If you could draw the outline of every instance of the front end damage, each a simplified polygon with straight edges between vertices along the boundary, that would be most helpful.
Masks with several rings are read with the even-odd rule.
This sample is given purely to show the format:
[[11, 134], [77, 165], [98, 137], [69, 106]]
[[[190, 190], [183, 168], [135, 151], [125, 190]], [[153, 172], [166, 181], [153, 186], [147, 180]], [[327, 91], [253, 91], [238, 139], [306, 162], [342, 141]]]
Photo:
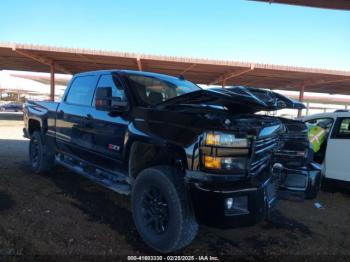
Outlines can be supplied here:
[[[203, 141], [201, 141], [197, 156], [199, 160], [198, 165], [194, 167], [194, 170], [187, 171], [186, 176], [189, 192], [193, 205], [197, 219], [202, 223], [211, 226], [222, 228], [227, 228], [252, 225], [264, 220], [276, 204], [277, 198], [277, 186], [271, 174], [271, 170], [274, 152], [280, 147], [279, 136], [283, 129], [283, 124], [276, 118], [264, 116], [252, 115], [238, 115], [233, 117], [225, 116], [227, 117], [217, 116], [222, 122], [226, 123], [227, 128], [238, 137], [246, 136], [250, 141], [249, 148], [238, 147], [234, 148], [215, 146], [209, 146]], [[205, 168], [204, 164], [201, 160], [203, 155], [209, 155], [210, 157], [241, 158], [246, 158], [245, 165], [240, 171], [236, 169], [232, 172], [216, 170], [212, 171]]]
[[195, 113], [202, 120], [195, 123], [203, 123], [198, 141], [188, 147], [188, 169], [185, 176], [193, 207], [198, 221], [206, 225], [224, 228], [230, 227], [251, 225], [263, 220], [268, 217], [271, 210], [275, 205], [278, 195], [282, 192], [300, 193], [309, 198], [313, 198], [318, 191], [319, 179], [319, 170], [312, 162], [312, 151], [309, 147], [306, 127], [302, 122], [255, 114], [259, 111], [270, 111], [284, 108], [303, 109], [304, 105], [274, 92], [260, 89], [243, 87], [218, 88], [196, 91], [165, 102], [159, 105], [160, 109], [168, 108]]
[[307, 136], [307, 128], [304, 122], [284, 119], [281, 119], [286, 131], [280, 134], [281, 147], [275, 152], [273, 158], [274, 164], [272, 170], [274, 179], [279, 187], [279, 196], [283, 198], [289, 198], [291, 197], [312, 199], [316, 197], [320, 187], [321, 179], [320, 167], [317, 163], [313, 162], [313, 152]]
[[[240, 226], [247, 226], [255, 224], [266, 219], [275, 206], [278, 198], [315, 198], [320, 188], [320, 170], [318, 165], [312, 161], [313, 154], [308, 141], [305, 126], [302, 122], [261, 116], [252, 117], [249, 121], [241, 116], [236, 116], [236, 120], [241, 117], [241, 131], [236, 130], [235, 134], [242, 132], [247, 134], [251, 141], [248, 155], [244, 154], [241, 148], [209, 147], [202, 142], [198, 154], [198, 165], [195, 170], [187, 171], [186, 175], [189, 192], [197, 218], [201, 223], [211, 226], [222, 228], [228, 228]], [[225, 172], [210, 172], [201, 167], [201, 154], [208, 154], [212, 156], [239, 157], [246, 156], [248, 160], [244, 172], [229, 173]], [[230, 119], [230, 124], [237, 127], [234, 119]]]

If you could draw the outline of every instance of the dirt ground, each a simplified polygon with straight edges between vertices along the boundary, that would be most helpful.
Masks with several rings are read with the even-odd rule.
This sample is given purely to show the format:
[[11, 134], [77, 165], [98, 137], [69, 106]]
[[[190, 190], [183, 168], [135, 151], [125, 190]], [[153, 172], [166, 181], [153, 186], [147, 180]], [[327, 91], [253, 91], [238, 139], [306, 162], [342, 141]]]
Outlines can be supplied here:
[[[132, 220], [128, 198], [116, 194], [72, 173], [64, 168], [58, 167], [49, 174], [44, 176], [32, 174], [29, 169], [28, 156], [28, 140], [22, 138], [22, 121], [15, 120], [6, 114], [0, 114], [0, 260], [29, 260], [58, 261], [70, 259], [83, 261], [109, 259], [116, 261], [127, 260], [127, 255], [159, 255], [147, 247], [139, 237]], [[331, 185], [326, 192], [321, 192], [316, 200], [304, 202], [281, 200], [270, 222], [265, 222], [253, 227], [224, 230], [201, 227], [198, 236], [192, 244], [179, 253], [172, 255], [211, 256], [217, 257], [221, 260], [243, 259], [249, 261], [260, 261], [278, 257], [314, 261], [340, 259], [344, 261], [350, 259], [350, 189]], [[318, 210], [314, 205], [315, 201], [321, 203], [324, 208]]]

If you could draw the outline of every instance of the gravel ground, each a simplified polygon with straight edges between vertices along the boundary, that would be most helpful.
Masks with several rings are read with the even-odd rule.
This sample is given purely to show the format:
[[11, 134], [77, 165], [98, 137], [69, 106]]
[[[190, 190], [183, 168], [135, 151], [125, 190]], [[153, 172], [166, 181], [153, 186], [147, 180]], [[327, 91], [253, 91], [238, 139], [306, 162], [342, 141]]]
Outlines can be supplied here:
[[[109, 259], [114, 261], [127, 259], [127, 255], [158, 255], [144, 244], [138, 235], [132, 221], [128, 198], [118, 195], [77, 176], [64, 168], [57, 167], [51, 173], [44, 176], [32, 174], [29, 169], [27, 153], [28, 149], [28, 140], [22, 138], [23, 123], [17, 120], [22, 117], [17, 114], [14, 118], [6, 114], [0, 114], [0, 256], [6, 260], [27, 260], [58, 261], [70, 259], [83, 261]], [[201, 227], [198, 236], [192, 244], [176, 255], [205, 256], [217, 257], [221, 260], [242, 259], [249, 261], [258, 261], [283, 256], [283, 259], [316, 261], [341, 260], [346, 261], [350, 259], [350, 189], [328, 184], [326, 192], [322, 191], [315, 201], [293, 201], [281, 200], [270, 221], [252, 227], [224, 230]], [[314, 207], [314, 202], [320, 202], [324, 208], [318, 209]]]

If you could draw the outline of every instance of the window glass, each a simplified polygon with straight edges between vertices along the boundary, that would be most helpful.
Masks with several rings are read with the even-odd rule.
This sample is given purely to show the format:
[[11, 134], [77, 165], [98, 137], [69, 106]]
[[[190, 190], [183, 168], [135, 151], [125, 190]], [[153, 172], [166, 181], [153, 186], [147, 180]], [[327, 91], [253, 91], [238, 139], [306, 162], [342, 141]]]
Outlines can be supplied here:
[[200, 90], [200, 87], [188, 81], [172, 77], [158, 77], [138, 75], [130, 74], [126, 76], [129, 84], [132, 90], [136, 96], [140, 105], [145, 106], [153, 106], [161, 103], [168, 100], [187, 93], [195, 91]]
[[90, 106], [91, 104], [95, 86], [96, 82], [95, 81], [95, 76], [80, 76], [82, 77], [77, 77], [74, 79], [69, 91], [68, 95], [66, 99], [66, 102], [71, 104], [80, 105]]
[[106, 87], [111, 87], [112, 89], [112, 97], [120, 97], [122, 101], [126, 101], [126, 98], [124, 90], [121, 83], [120, 82], [117, 78], [112, 75], [102, 75], [99, 80], [97, 88]]
[[345, 138], [350, 139], [350, 118], [343, 118], [340, 123], [339, 129], [337, 135], [338, 138]]
[[318, 119], [314, 119], [306, 121], [306, 124], [309, 125], [315, 125], [319, 126], [324, 129], [329, 133], [330, 130], [334, 122], [332, 118], [322, 118]]

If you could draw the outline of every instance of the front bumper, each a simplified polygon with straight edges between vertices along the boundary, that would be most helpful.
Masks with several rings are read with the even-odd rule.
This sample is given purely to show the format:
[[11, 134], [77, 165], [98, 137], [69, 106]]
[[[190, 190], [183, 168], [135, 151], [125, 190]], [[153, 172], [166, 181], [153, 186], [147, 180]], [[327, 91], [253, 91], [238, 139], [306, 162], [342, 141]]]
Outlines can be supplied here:
[[[276, 203], [277, 197], [275, 184], [272, 181], [271, 172], [267, 169], [258, 177], [236, 181], [217, 182], [203, 182], [193, 179], [197, 174], [193, 174], [194, 171], [189, 171], [187, 174], [188, 189], [197, 220], [202, 224], [220, 228], [228, 228], [253, 225], [265, 219]], [[229, 208], [228, 202], [232, 203], [231, 208]], [[202, 177], [208, 177], [210, 174], [206, 174]]]
[[321, 179], [321, 167], [316, 163], [312, 162], [306, 166], [297, 169], [295, 168], [288, 168], [281, 165], [279, 168], [273, 168], [273, 174], [274, 180], [278, 186], [279, 189], [278, 196], [282, 198], [298, 197], [303, 198], [308, 197], [310, 194], [317, 195], [320, 187]]

